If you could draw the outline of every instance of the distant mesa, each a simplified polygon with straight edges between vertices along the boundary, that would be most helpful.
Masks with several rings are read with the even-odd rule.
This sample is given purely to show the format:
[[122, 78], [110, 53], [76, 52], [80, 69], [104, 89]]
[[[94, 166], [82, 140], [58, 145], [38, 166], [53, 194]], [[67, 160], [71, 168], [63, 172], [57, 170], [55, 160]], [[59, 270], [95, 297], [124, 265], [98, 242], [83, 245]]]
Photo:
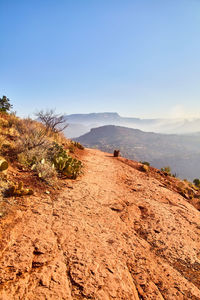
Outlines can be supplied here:
[[149, 131], [159, 133], [176, 134], [194, 134], [200, 130], [200, 119], [186, 120], [188, 119], [161, 119], [163, 118], [155, 119], [145, 119], [130, 117], [124, 117], [120, 116], [117, 112], [105, 112], [101, 113], [77, 114], [66, 115], [66, 118], [69, 125], [65, 132], [67, 137], [71, 138], [78, 137], [83, 134], [89, 132], [91, 128], [99, 127], [105, 125], [113, 125], [127, 127], [137, 129], [144, 131]]

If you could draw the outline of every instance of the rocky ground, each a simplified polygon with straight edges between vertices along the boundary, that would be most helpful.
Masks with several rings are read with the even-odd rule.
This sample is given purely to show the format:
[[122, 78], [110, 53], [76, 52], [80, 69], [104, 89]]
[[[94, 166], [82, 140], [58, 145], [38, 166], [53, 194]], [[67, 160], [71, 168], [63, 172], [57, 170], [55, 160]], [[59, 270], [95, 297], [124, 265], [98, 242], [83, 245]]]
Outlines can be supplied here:
[[23, 299], [30, 300], [49, 299], [92, 299], [107, 300], [114, 299], [118, 300], [159, 299], [200, 299], [200, 212], [183, 197], [172, 188], [168, 179], [154, 172], [141, 172], [138, 167], [138, 163], [128, 161], [122, 158], [114, 158], [109, 154], [94, 150], [86, 149], [82, 160], [84, 164], [84, 174], [75, 181], [67, 181], [66, 185], [60, 194], [48, 194], [44, 191], [28, 198], [20, 200], [7, 216], [0, 219], [1, 236], [0, 253], [0, 300]]

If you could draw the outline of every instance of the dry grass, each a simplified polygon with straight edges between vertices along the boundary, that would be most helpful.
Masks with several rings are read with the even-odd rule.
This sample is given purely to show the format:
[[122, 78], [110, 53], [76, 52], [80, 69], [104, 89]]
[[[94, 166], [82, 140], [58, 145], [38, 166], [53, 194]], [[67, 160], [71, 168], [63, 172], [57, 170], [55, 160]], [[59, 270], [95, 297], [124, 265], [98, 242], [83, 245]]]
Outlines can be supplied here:
[[48, 162], [39, 162], [36, 164], [35, 165], [33, 169], [37, 173], [38, 177], [45, 181], [47, 184], [51, 185], [55, 185], [57, 180], [57, 173], [55, 169], [53, 168], [51, 163], [47, 161]]
[[[57, 150], [61, 148], [63, 152], [67, 154], [69, 150], [73, 148], [74, 153], [76, 149], [76, 145], [71, 141], [66, 139], [62, 133], [56, 133], [49, 130], [47, 131], [44, 125], [29, 118], [21, 119], [13, 114], [0, 113], [0, 155], [6, 159], [9, 162], [10, 168], [18, 169], [30, 173], [29, 177], [34, 176], [33, 178], [37, 178], [38, 182], [43, 182], [46, 184], [53, 186], [57, 186], [57, 172], [54, 165], [54, 158], [58, 156]], [[8, 188], [8, 185], [17, 183], [12, 179], [10, 183], [8, 179], [0, 182], [0, 188], [3, 191]], [[28, 187], [32, 183], [29, 179]], [[26, 186], [26, 181], [23, 182]]]

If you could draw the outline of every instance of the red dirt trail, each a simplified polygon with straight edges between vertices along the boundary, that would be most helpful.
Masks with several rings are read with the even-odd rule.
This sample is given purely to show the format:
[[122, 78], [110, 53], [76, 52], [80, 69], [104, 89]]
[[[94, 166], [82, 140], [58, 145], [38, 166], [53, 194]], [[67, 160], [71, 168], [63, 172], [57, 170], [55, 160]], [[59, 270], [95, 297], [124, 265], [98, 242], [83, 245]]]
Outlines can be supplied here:
[[109, 154], [96, 150], [86, 149], [82, 159], [85, 166], [83, 175], [75, 181], [68, 181], [68, 185], [58, 196], [51, 196], [44, 193], [28, 198], [22, 209], [18, 208], [11, 221], [2, 219], [0, 224], [4, 231], [0, 231], [2, 242], [0, 249], [0, 300], [23, 299], [27, 300], [52, 299], [90, 299], [107, 300], [170, 299], [200, 299], [200, 212], [179, 194], [169, 189], [151, 174], [137, 170], [138, 163], [134, 162], [128, 166], [123, 158], [114, 158]]

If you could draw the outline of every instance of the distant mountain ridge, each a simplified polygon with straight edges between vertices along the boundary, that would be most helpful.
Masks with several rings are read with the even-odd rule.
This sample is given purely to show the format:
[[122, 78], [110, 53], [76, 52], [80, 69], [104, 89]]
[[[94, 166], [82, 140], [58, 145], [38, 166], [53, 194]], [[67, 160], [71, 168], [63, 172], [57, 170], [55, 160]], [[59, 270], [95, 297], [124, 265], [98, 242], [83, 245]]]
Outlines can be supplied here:
[[65, 132], [67, 137], [71, 138], [80, 136], [90, 131], [91, 128], [99, 127], [105, 125], [113, 125], [133, 128], [142, 130], [143, 131], [150, 131], [158, 133], [187, 134], [192, 134], [196, 132], [200, 131], [200, 119], [195, 119], [191, 120], [185, 119], [164, 119], [160, 118], [154, 119], [145, 119], [130, 117], [121, 117], [118, 113], [114, 112], [106, 112], [104, 113], [75, 114], [65, 115], [66, 119], [69, 125]]
[[150, 132], [144, 132], [138, 129], [135, 129], [111, 125], [107, 125], [100, 127], [91, 129], [90, 132], [74, 139], [87, 147], [94, 148], [109, 152], [113, 152], [113, 150], [119, 148], [123, 156], [135, 160], [140, 161], [140, 160], [149, 162], [154, 166], [158, 168], [169, 165], [171, 168], [173, 173], [175, 173], [182, 178], [187, 178], [192, 180], [196, 177], [200, 177], [200, 165], [199, 161], [200, 155], [200, 134], [192, 135], [161, 134]]

